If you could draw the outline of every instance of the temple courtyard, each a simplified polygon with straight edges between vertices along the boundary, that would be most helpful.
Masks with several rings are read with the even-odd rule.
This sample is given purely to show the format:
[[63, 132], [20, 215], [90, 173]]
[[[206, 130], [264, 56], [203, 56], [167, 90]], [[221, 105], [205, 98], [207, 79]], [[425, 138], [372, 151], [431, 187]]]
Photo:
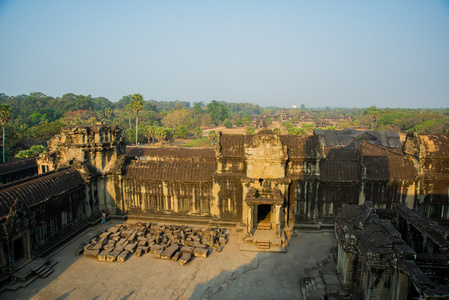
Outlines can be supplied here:
[[80, 244], [88, 241], [100, 231], [105, 231], [119, 222], [109, 222], [108, 224], [91, 227], [48, 256], [56, 264], [51, 268], [55, 271], [46, 278], [39, 278], [26, 287], [13, 291], [5, 291], [0, 294], [1, 299], [248, 299], [252, 298], [263, 299], [302, 299], [300, 278], [306, 268], [314, 267], [322, 260], [328, 258], [335, 236], [333, 231], [296, 231], [289, 243], [286, 253], [242, 251], [243, 235], [234, 228], [227, 228], [229, 242], [223, 248], [222, 252], [210, 251], [207, 258], [194, 257], [190, 262], [182, 266], [178, 262], [155, 258], [153, 254], [147, 253], [140, 257], [134, 255], [124, 262], [102, 262], [94, 258], [74, 255]]

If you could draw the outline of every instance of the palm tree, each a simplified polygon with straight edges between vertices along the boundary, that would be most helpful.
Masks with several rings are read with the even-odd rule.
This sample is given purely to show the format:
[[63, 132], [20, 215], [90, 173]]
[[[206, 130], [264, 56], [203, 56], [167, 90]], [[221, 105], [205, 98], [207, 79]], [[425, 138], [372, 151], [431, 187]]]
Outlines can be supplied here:
[[131, 131], [131, 114], [133, 110], [132, 111], [132, 106], [133, 105], [129, 104], [125, 106], [125, 112], [129, 119], [129, 128]]
[[150, 125], [145, 127], [145, 136], [146, 136], [148, 140], [148, 145], [150, 142], [150, 137], [152, 140], [153, 146], [154, 144], [154, 140], [156, 129], [156, 127]]
[[163, 127], [158, 127], [155, 132], [155, 135], [161, 143], [161, 148], [163, 145], [163, 140], [166, 139], [167, 135], [167, 130]]
[[105, 115], [109, 122], [109, 120], [112, 114], [112, 109], [108, 107], [105, 109]]
[[131, 101], [132, 110], [136, 112], [136, 147], [138, 143], [138, 111], [142, 110], [143, 108], [144, 100], [142, 95], [138, 94], [133, 94], [131, 97]]
[[198, 145], [199, 147], [199, 140], [201, 137], [203, 133], [202, 129], [199, 127], [198, 127], [194, 129], [194, 135], [198, 140], [197, 146]]
[[217, 140], [217, 135], [215, 131], [216, 130], [210, 130], [208, 136], [209, 140], [211, 140], [211, 146], [213, 146], [215, 142], [216, 138]]
[[0, 104], [0, 122], [3, 126], [3, 163], [5, 163], [5, 126], [11, 116], [11, 109], [9, 105], [5, 104]]

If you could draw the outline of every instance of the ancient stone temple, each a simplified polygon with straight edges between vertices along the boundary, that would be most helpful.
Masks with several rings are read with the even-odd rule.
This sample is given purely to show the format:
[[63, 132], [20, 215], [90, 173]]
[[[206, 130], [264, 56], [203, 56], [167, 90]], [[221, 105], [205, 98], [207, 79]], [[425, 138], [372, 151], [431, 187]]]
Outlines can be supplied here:
[[362, 204], [369, 200], [375, 209], [393, 209], [400, 202], [410, 209], [415, 209], [443, 225], [448, 223], [449, 155], [448, 135], [422, 135], [410, 133], [403, 145], [395, 132], [361, 132], [353, 130], [331, 131], [317, 131], [310, 136], [277, 135], [269, 129], [262, 129], [257, 135], [236, 135], [220, 134], [215, 148], [195, 149], [140, 147], [125, 147], [118, 128], [107, 125], [62, 127], [61, 134], [48, 141], [50, 151], [37, 159], [39, 175], [23, 179], [0, 186], [1, 264], [4, 273], [10, 273], [25, 259], [35, 257], [78, 230], [98, 220], [102, 210], [110, 216], [147, 220], [167, 220], [187, 223], [220, 224], [243, 227], [245, 237], [252, 238], [262, 231], [276, 242], [285, 238], [285, 233], [300, 224], [332, 224], [339, 209], [351, 204]]
[[449, 228], [438, 224], [434, 221], [414, 210], [408, 208], [402, 203], [395, 203], [392, 210], [375, 210], [371, 201], [361, 205], [352, 205], [344, 207], [338, 214], [336, 220], [336, 232], [339, 243], [338, 250], [338, 268], [342, 275], [342, 284], [361, 299], [447, 299], [449, 295], [448, 275], [449, 249]]

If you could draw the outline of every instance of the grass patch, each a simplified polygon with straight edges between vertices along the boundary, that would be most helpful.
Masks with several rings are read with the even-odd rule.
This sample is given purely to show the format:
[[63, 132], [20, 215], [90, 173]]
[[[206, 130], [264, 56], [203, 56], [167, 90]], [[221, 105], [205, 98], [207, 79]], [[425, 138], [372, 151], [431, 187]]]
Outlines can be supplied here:
[[185, 145], [185, 147], [199, 147], [204, 148], [211, 147], [211, 141], [207, 138], [209, 137], [202, 137], [201, 139], [200, 137], [199, 143], [197, 139], [193, 140]]

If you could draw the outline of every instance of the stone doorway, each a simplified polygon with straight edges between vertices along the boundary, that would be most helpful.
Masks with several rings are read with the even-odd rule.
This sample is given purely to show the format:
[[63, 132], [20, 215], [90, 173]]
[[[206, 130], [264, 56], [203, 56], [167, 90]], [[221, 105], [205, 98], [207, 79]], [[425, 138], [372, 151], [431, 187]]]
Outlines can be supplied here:
[[262, 205], [258, 205], [257, 216], [258, 216], [257, 221], [257, 229], [262, 230], [271, 230], [272, 228], [271, 222], [272, 214], [272, 206], [263, 204]]
[[13, 245], [14, 259], [16, 266], [20, 265], [25, 262], [28, 258], [27, 235], [26, 237], [26, 234], [18, 238], [13, 241]]

